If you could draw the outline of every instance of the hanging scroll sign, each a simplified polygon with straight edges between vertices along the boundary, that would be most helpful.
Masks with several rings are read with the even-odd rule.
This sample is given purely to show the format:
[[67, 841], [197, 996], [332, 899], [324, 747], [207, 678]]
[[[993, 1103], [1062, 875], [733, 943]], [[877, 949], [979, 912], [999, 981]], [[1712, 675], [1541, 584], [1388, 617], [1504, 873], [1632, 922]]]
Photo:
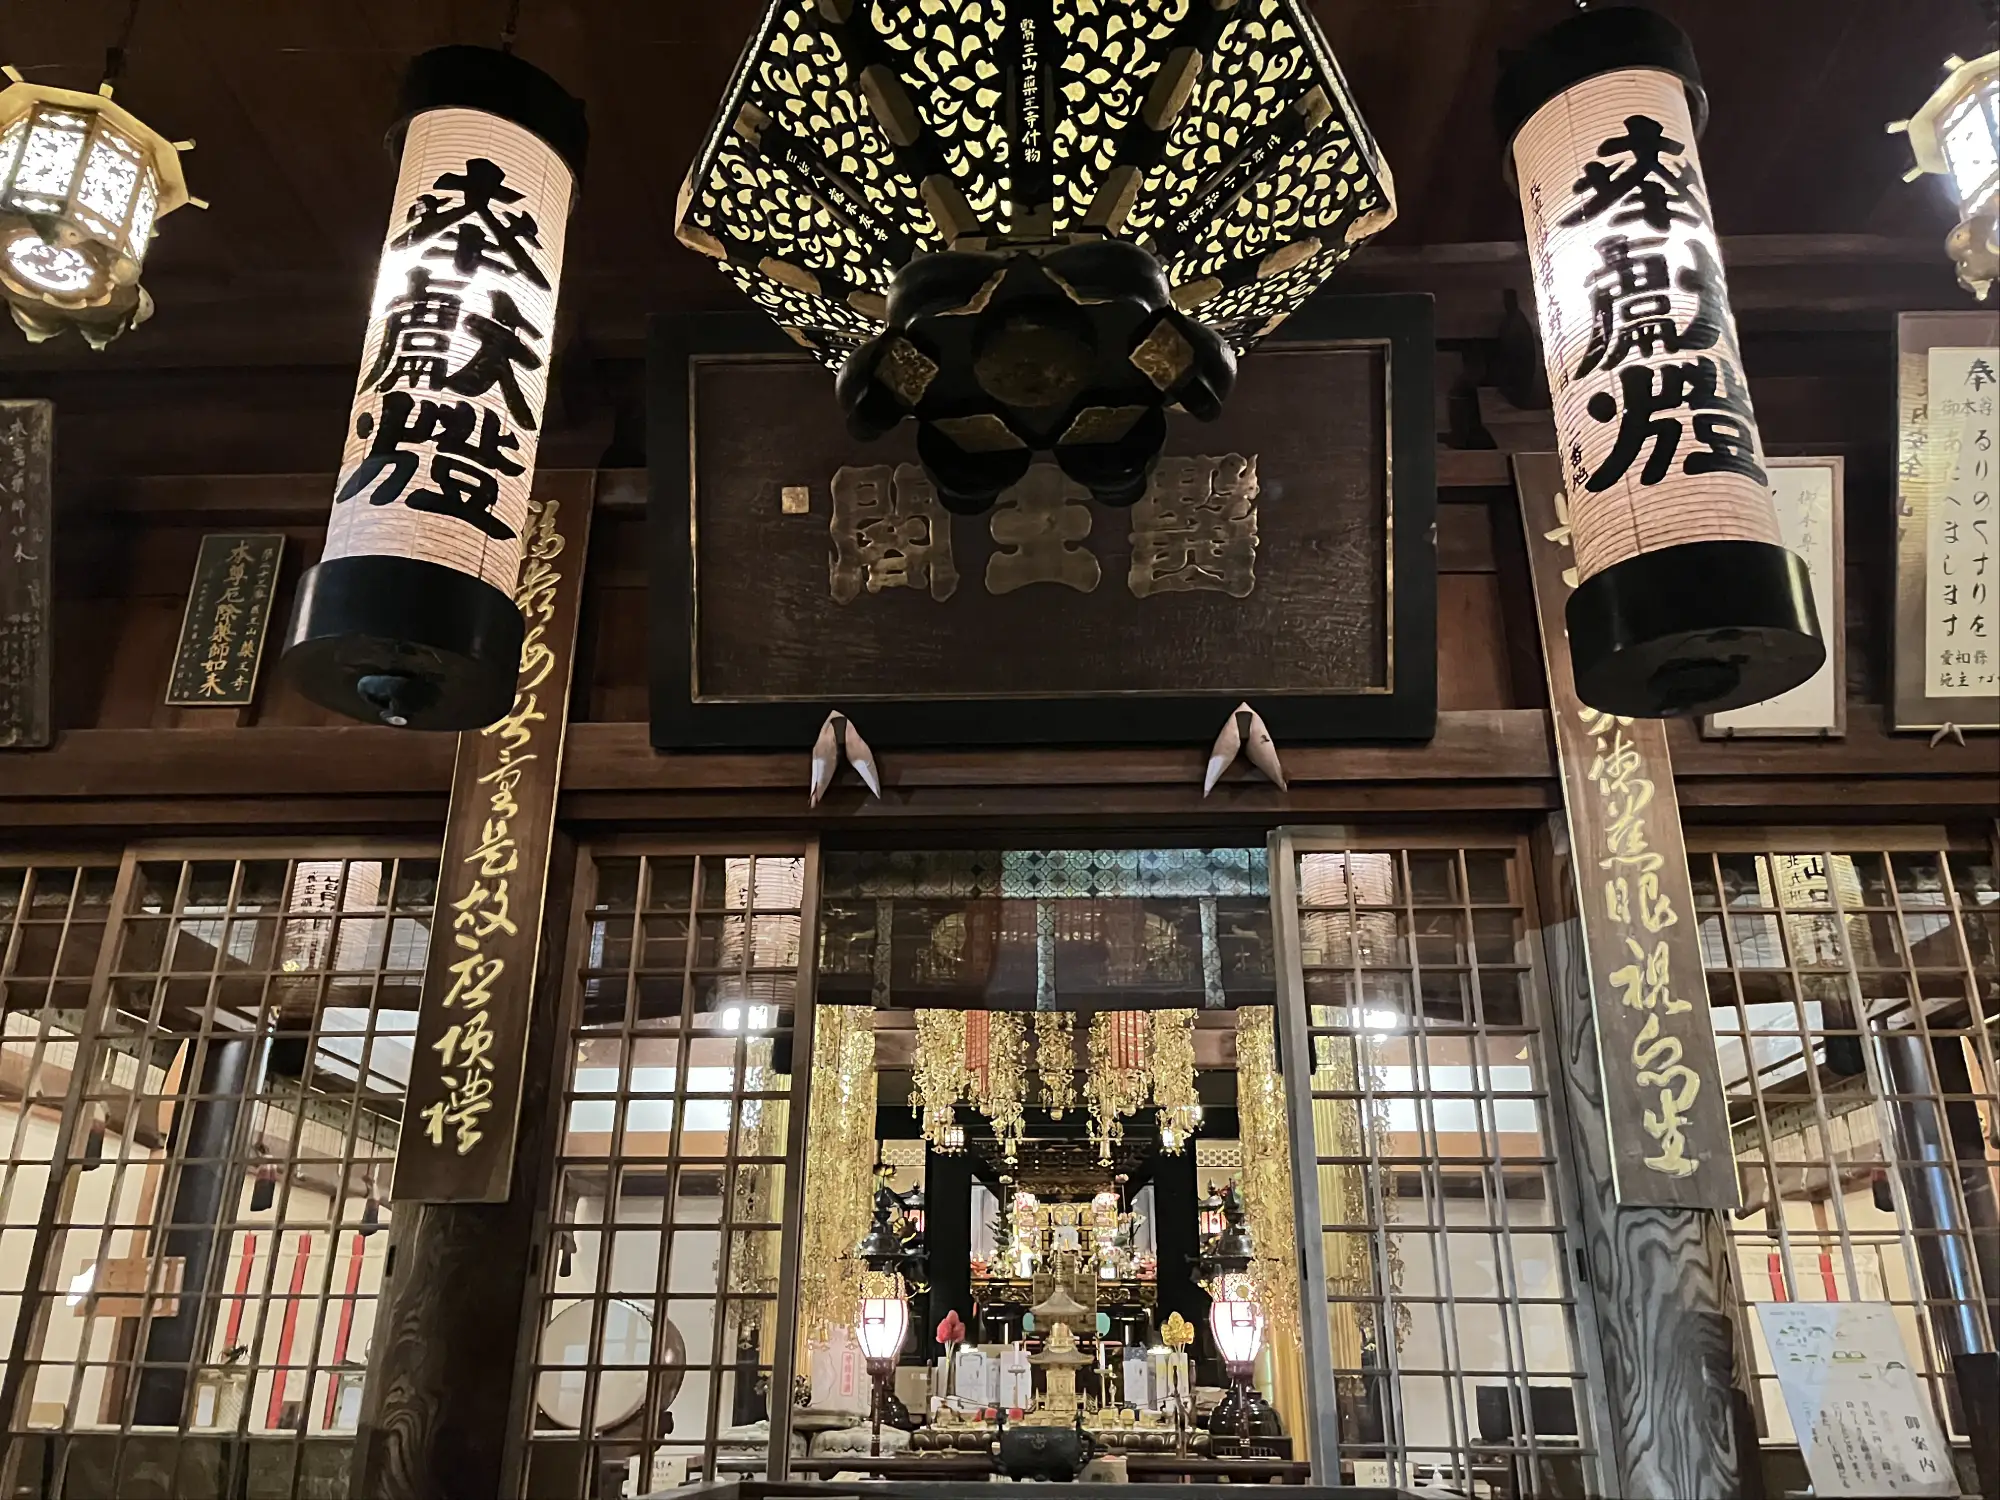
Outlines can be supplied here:
[[1729, 305], [1719, 246], [1695, 143], [1705, 105], [1691, 47], [1676, 27], [1651, 11], [1625, 7], [1583, 13], [1545, 33], [1509, 67], [1495, 104], [1518, 184], [1533, 268], [1579, 577], [1566, 617], [1582, 701], [1607, 712], [1650, 717], [1743, 707], [1791, 689], [1815, 674], [1825, 657], [1806, 564], [1783, 544]]
[[567, 220], [587, 139], [582, 106], [545, 75], [508, 53], [448, 46], [417, 57], [405, 82], [401, 170], [381, 260], [325, 552], [303, 581], [286, 646], [286, 665], [307, 697], [352, 717], [411, 728], [466, 729], [493, 722], [511, 702], [524, 628], [512, 597], [519, 574], [548, 375]]
[[1898, 319], [1898, 418], [1896, 599], [1893, 666], [1893, 727], [1928, 732], [2000, 729], [2000, 513], [2000, 356], [1992, 313], [1906, 313]]

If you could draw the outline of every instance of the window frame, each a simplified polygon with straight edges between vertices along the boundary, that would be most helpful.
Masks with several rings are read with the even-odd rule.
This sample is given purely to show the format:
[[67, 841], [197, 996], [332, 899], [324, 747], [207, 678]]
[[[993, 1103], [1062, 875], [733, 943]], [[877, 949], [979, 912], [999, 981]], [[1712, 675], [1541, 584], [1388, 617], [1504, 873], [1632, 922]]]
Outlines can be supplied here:
[[[1294, 1204], [1301, 1258], [1301, 1323], [1305, 1340], [1307, 1403], [1316, 1425], [1311, 1447], [1314, 1483], [1341, 1484], [1338, 1394], [1331, 1380], [1334, 1350], [1325, 1309], [1331, 1306], [1317, 1162], [1313, 1091], [1309, 1080], [1301, 1087], [1294, 1075], [1295, 1060], [1311, 1058], [1310, 1009], [1305, 989], [1299, 879], [1299, 856], [1312, 853], [1510, 850], [1522, 920], [1525, 984], [1522, 1024], [1543, 1038], [1546, 1074], [1540, 1084], [1558, 1227], [1565, 1292], [1578, 1366], [1571, 1379], [1585, 1474], [1601, 1493], [1613, 1468], [1603, 1363], [1592, 1301], [1575, 1271], [1582, 1252], [1575, 1227], [1581, 1223], [1577, 1167], [1560, 1041], [1542, 944], [1537, 871], [1531, 836], [1517, 824], [1468, 819], [1461, 828], [1288, 824], [1272, 830], [1268, 847], [1279, 1014], [1279, 1067], [1287, 1077], [1286, 1097], [1293, 1144]], [[1540, 1452], [1531, 1425], [1521, 1436], [1531, 1465]], [[1393, 1353], [1384, 1373], [1392, 1382], [1401, 1379]], [[1511, 1227], [1492, 1231], [1512, 1243]], [[1462, 893], [1458, 909], [1469, 909], [1469, 893]], [[1453, 1377], [1462, 1380], [1472, 1373], [1460, 1368]], [[1484, 1036], [1483, 1020], [1470, 1033]], [[1400, 1439], [1385, 1446], [1404, 1451]]]

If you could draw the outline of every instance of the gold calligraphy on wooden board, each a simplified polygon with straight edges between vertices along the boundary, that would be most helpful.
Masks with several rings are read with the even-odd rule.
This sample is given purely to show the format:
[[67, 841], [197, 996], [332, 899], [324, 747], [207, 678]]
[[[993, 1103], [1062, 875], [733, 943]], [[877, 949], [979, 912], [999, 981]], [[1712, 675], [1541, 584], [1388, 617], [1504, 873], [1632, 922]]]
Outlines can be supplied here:
[[545, 475], [531, 497], [521, 576], [514, 596], [527, 625], [515, 700], [506, 716], [459, 739], [434, 920], [401, 1131], [393, 1196], [396, 1202], [500, 1202], [508, 1198], [570, 692], [592, 494], [589, 476]]
[[52, 508], [53, 404], [44, 400], [0, 401], [0, 748], [45, 747], [52, 739]]
[[1617, 718], [1586, 706], [1576, 697], [1564, 613], [1574, 576], [1559, 462], [1554, 454], [1527, 454], [1514, 459], [1543, 644], [1565, 804], [1571, 831], [1571, 862], [1591, 990], [1617, 1201], [1621, 1204], [1728, 1210], [1741, 1205], [1724, 1089], [1716, 1052], [1683, 835], [1663, 721]]
[[[1158, 593], [1204, 591], [1242, 599], [1254, 592], [1258, 529], [1257, 456], [1224, 455], [1162, 458], [1142, 499], [1130, 509], [1128, 588], [1140, 600]], [[831, 596], [840, 604], [893, 589], [927, 590], [939, 604], [951, 598], [958, 585], [951, 517], [921, 467], [908, 464], [841, 467], [833, 477], [828, 574]], [[996, 549], [985, 563], [984, 589], [1001, 596], [1035, 584], [1057, 584], [1086, 595], [1098, 589], [1104, 571], [1090, 543], [1095, 524], [1088, 489], [1050, 463], [1039, 463], [1000, 495], [985, 524]]]
[[260, 534], [211, 534], [203, 536], [169, 681], [165, 703], [172, 706], [244, 707], [253, 703], [285, 539], [282, 533]]

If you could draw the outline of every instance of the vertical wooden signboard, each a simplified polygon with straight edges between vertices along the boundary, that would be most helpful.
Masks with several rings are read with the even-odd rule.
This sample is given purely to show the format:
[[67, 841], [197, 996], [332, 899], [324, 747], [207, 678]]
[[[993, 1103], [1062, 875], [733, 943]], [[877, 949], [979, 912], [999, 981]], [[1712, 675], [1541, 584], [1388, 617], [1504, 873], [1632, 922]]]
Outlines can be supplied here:
[[481, 730], [460, 734], [439, 878], [438, 895], [394, 1180], [394, 1202], [503, 1203], [509, 1192], [567, 715], [592, 496], [588, 480], [575, 487], [549, 476], [532, 497], [517, 598], [527, 626], [515, 699], [508, 715]]
[[1680, 818], [1663, 722], [1617, 718], [1585, 706], [1576, 694], [1563, 612], [1575, 577], [1559, 461], [1550, 453], [1514, 458], [1547, 671], [1594, 1014], [1616, 1197], [1618, 1204], [1731, 1211], [1741, 1204], [1724, 1091], [1719, 1072]]
[[51, 741], [52, 515], [53, 404], [43, 400], [0, 401], [0, 749], [46, 747]]

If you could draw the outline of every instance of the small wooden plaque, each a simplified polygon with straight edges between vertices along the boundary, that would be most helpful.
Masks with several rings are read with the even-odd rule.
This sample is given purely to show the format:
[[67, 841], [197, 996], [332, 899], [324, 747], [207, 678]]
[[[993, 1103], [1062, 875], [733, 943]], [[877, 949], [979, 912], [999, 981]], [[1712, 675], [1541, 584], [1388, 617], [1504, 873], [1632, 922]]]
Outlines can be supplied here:
[[52, 515], [53, 403], [43, 400], [0, 401], [0, 749], [46, 747], [52, 740]]
[[165, 699], [168, 706], [239, 707], [252, 705], [286, 538], [280, 533], [218, 533], [203, 536]]

